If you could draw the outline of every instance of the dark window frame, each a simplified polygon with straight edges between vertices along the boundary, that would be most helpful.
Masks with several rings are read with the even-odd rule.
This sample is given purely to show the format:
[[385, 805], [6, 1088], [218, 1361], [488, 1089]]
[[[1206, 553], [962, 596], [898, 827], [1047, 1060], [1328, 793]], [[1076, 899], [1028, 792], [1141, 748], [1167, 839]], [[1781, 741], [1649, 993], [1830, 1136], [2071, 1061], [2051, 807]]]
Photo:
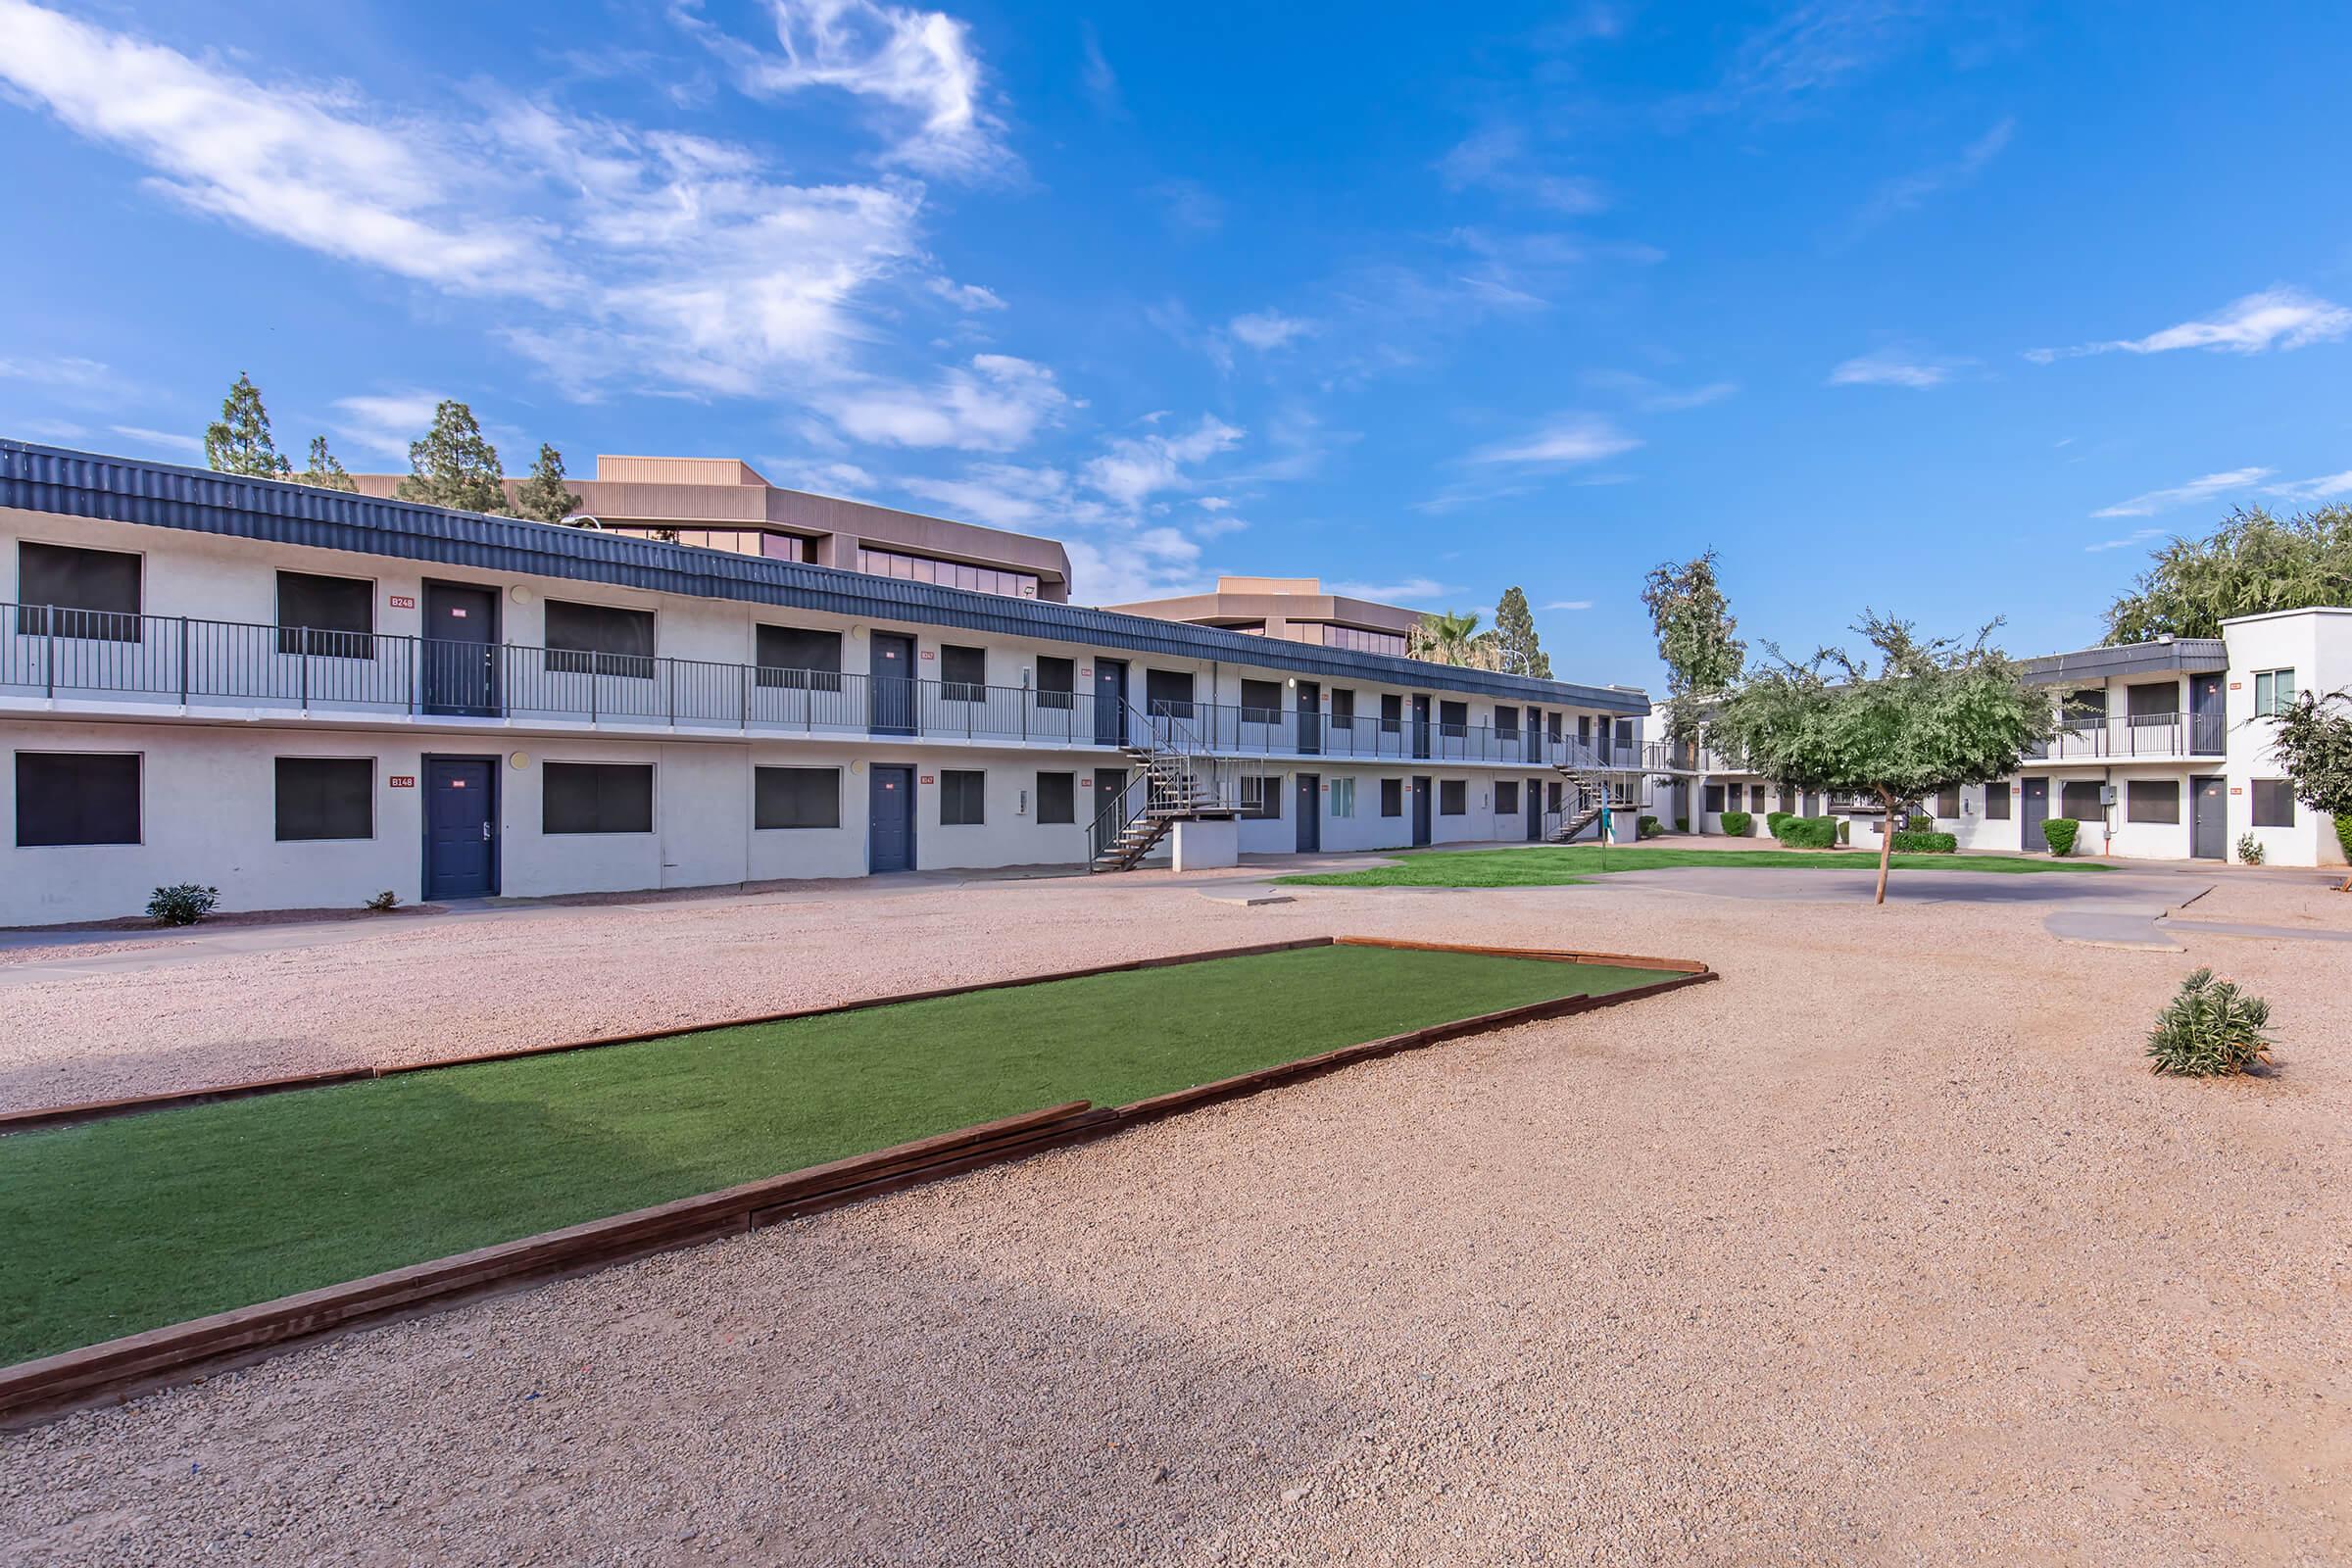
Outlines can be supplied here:
[[[1051, 656], [1038, 656], [1035, 674], [1038, 708], [1047, 710], [1067, 710], [1075, 708], [1075, 660]], [[1060, 686], [1050, 684], [1049, 675], [1059, 677]]]
[[[1077, 820], [1076, 809], [1076, 775], [1074, 771], [1053, 770], [1040, 770], [1036, 775], [1035, 785], [1036, 820], [1039, 825], [1075, 825]], [[1062, 798], [1054, 808], [1055, 814], [1049, 814], [1049, 794], [1059, 794]], [[1050, 792], [1048, 786], [1050, 780], [1058, 782], [1059, 790]]]
[[[1439, 794], [1438, 816], [1467, 816], [1467, 781], [1460, 779], [1440, 779], [1438, 786]], [[1457, 803], [1450, 808], [1446, 805], [1449, 800]]]
[[[14, 844], [20, 849], [122, 847], [136, 847], [144, 844], [144, 752], [91, 752], [28, 748], [14, 753], [15, 819]], [[26, 837], [28, 818], [24, 804], [29, 798], [47, 802], [52, 798], [28, 782], [26, 764], [29, 760], [38, 768], [41, 759], [71, 759], [86, 762], [99, 760], [130, 762], [130, 837]], [[86, 780], [65, 782], [54, 796], [67, 808], [60, 814], [78, 820], [90, 815], [99, 799]], [[52, 818], [37, 816], [30, 819], [38, 823]]]
[[1520, 808], [1519, 782], [1511, 780], [1500, 780], [1494, 785], [1494, 810], [1498, 815], [1515, 815]]
[[[541, 763], [541, 832], [543, 836], [620, 836], [649, 835], [655, 830], [658, 807], [654, 763], [554, 760]], [[586, 771], [600, 774], [594, 807], [595, 819], [601, 822], [608, 805], [607, 787], [619, 772], [642, 773], [645, 778], [645, 821], [643, 826], [549, 826], [554, 814], [550, 809], [559, 772], [567, 777]]]
[[[755, 831], [820, 831], [842, 827], [842, 769], [839, 765], [757, 764], [754, 770], [754, 805], [753, 827]], [[769, 807], [777, 808], [776, 815], [799, 814], [808, 803], [800, 799], [785, 800], [780, 791], [773, 801], [761, 786], [769, 776], [787, 776], [809, 781], [821, 775], [830, 776], [830, 820], [769, 820]]]
[[[760, 687], [838, 692], [843, 689], [842, 662], [844, 634], [840, 630], [760, 622], [755, 624], [755, 648], [756, 682]], [[823, 662], [776, 663], [761, 656], [760, 645], [770, 632], [780, 638], [831, 639], [831, 658], [829, 666]]]
[[[605, 605], [590, 602], [550, 599], [544, 601], [542, 620], [545, 667], [549, 673], [573, 673], [651, 680], [656, 673], [658, 639], [658, 612], [633, 607]], [[593, 623], [600, 621], [608, 628], [643, 625], [645, 652], [570, 644], [558, 646], [552, 621], [558, 610], [580, 612]], [[579, 635], [568, 627], [565, 635]]]
[[[371, 757], [300, 755], [279, 755], [272, 759], [274, 843], [341, 843], [373, 841], [378, 835], [378, 814], [375, 794], [375, 780], [378, 759]], [[288, 832], [287, 770], [289, 764], [338, 764], [359, 769], [367, 819], [366, 832], [311, 831]]]
[[[938, 651], [940, 677], [939, 687], [942, 702], [984, 703], [987, 691], [987, 650], [981, 646], [941, 643]], [[963, 673], [951, 674], [951, 665], [959, 666]]]
[[[2161, 825], [2179, 825], [2181, 821], [2181, 785], [2178, 779], [2137, 779], [2126, 781], [2123, 790], [2126, 822]], [[2163, 792], [2168, 790], [2169, 801]]]
[[1988, 785], [1985, 790], [1984, 817], [1987, 820], [2012, 820], [2012, 796], [2009, 786], [2004, 782]]
[[1399, 778], [1382, 778], [1380, 782], [1380, 805], [1379, 815], [1384, 818], [1400, 818], [1404, 815], [1403, 795], [1403, 780]]
[[[939, 816], [941, 826], [986, 826], [986, 769], [949, 769], [943, 768], [938, 771]], [[960, 814], [966, 808], [974, 813], [968, 816]], [[952, 805], [957, 813], [951, 815]]]
[[[2249, 784], [2250, 826], [2260, 828], [2291, 828], [2296, 825], [2295, 818], [2298, 803], [2294, 795], [2292, 780], [2281, 778], [2253, 778]], [[2283, 802], [2283, 814], [2276, 808], [2278, 802]], [[2272, 808], [2266, 811], [2266, 793]]]
[[[376, 579], [280, 569], [275, 572], [274, 612], [277, 629], [276, 645], [278, 654], [372, 661], [375, 657], [374, 604], [377, 587]], [[289, 620], [287, 606], [288, 579], [359, 589], [359, 625], [330, 626], [317, 623], [317, 619]]]
[[[2075, 780], [2060, 780], [2058, 793], [2059, 816], [2080, 821], [2105, 821], [2105, 804], [2098, 800], [2097, 793], [2102, 786], [2098, 781]], [[2087, 814], [2078, 814], [2076, 808], [2068, 803], [2068, 795], [2082, 791], [2090, 791], [2091, 808]]]
[[[1283, 814], [1284, 778], [1280, 775], [1252, 775], [1260, 787], [1258, 804], [1254, 808], [1245, 804], [1237, 814], [1241, 820], [1280, 820]], [[1249, 793], [1245, 788], [1243, 794], [1246, 802]]]
[[[143, 642], [145, 588], [145, 559], [143, 553], [24, 539], [18, 541], [18, 635], [50, 636], [69, 640], [136, 643]], [[131, 609], [57, 602], [57, 596], [45, 590], [43, 603], [33, 603], [33, 563], [42, 559], [42, 553], [63, 557], [101, 557], [129, 564]], [[72, 564], [62, 560], [55, 564], [62, 570]], [[77, 593], [78, 598], [100, 597]]]

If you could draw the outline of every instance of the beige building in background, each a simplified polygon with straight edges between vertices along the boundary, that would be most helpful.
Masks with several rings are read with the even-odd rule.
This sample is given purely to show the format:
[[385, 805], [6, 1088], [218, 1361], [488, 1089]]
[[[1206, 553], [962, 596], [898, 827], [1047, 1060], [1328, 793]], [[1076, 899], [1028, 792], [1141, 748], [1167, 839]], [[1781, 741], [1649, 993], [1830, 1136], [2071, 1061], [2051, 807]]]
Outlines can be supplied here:
[[1121, 612], [1316, 645], [1404, 658], [1409, 631], [1422, 615], [1414, 610], [1324, 592], [1318, 577], [1219, 576], [1214, 592], [1104, 607]]

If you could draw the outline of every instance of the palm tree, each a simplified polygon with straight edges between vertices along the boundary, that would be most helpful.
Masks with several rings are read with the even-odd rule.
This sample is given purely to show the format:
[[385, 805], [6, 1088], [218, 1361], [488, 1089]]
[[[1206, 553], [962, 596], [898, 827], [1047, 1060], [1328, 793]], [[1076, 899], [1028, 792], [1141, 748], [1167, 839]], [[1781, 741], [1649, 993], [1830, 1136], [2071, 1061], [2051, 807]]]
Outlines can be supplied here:
[[1423, 614], [1415, 624], [1408, 638], [1408, 656], [1427, 662], [1460, 666], [1469, 663], [1480, 618], [1476, 612], [1447, 612]]

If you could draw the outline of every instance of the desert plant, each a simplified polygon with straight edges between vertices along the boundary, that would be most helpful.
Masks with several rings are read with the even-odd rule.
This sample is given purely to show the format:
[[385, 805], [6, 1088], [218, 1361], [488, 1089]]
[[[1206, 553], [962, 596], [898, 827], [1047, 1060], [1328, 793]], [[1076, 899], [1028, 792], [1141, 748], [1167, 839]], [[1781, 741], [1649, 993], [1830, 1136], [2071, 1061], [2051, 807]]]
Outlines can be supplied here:
[[1724, 833], [1730, 836], [1747, 836], [1754, 819], [1751, 812], [1743, 810], [1728, 810], [1720, 813], [1720, 820]]
[[1638, 837], [1642, 839], [1650, 839], [1663, 836], [1665, 828], [1656, 816], [1642, 813], [1638, 820]]
[[1927, 854], [1954, 854], [1958, 848], [1956, 835], [1946, 832], [1905, 830], [1894, 833], [1891, 850], [1896, 853]]
[[2243, 994], [2232, 981], [2216, 981], [2211, 968], [2200, 967], [2187, 976], [2179, 992], [2160, 1014], [2146, 1046], [2153, 1073], [2207, 1076], [2242, 1073], [2259, 1060], [2265, 1060], [2272, 1042], [2262, 1031], [2269, 1022], [2270, 1007], [2263, 999]]
[[219, 896], [217, 888], [190, 883], [155, 888], [145, 911], [161, 925], [192, 925], [207, 917], [217, 906]]
[[1831, 849], [1838, 843], [1838, 824], [1835, 818], [1825, 817], [1792, 817], [1784, 821], [1778, 840], [1786, 849]]
[[2264, 863], [2266, 853], [2263, 845], [2251, 831], [2241, 835], [2236, 844], [2237, 858], [2243, 863], [2250, 865], [2260, 865]]
[[399, 898], [394, 890], [387, 889], [380, 892], [366, 902], [363, 906], [367, 910], [374, 912], [392, 912], [399, 905]]
[[2080, 822], [2070, 818], [2054, 817], [2043, 820], [2041, 831], [2052, 856], [2062, 858], [2071, 853], [2076, 843], [2080, 830]]

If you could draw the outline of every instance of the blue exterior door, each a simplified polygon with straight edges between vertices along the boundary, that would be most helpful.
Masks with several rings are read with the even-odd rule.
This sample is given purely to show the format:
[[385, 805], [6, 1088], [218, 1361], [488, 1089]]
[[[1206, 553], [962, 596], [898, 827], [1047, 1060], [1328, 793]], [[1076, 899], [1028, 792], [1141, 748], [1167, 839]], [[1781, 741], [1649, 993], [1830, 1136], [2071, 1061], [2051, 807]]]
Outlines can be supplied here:
[[499, 701], [496, 659], [498, 597], [495, 589], [472, 585], [427, 583], [424, 592], [424, 639], [419, 645], [422, 707], [427, 713], [496, 716]]
[[914, 769], [909, 765], [884, 764], [870, 768], [869, 797], [869, 871], [877, 873], [915, 869]]
[[1297, 776], [1297, 799], [1295, 846], [1298, 853], [1314, 853], [1320, 851], [1321, 792], [1321, 778], [1318, 774], [1301, 773]]
[[2023, 779], [2019, 814], [2021, 849], [2030, 852], [2045, 850], [2048, 846], [2040, 828], [2049, 815], [2049, 780], [2045, 777], [2028, 777]]
[[869, 676], [869, 731], [876, 734], [910, 735], [916, 734], [917, 685], [914, 672], [915, 647], [913, 637], [877, 631], [871, 634], [871, 668]]
[[1409, 781], [1412, 794], [1411, 842], [1413, 846], [1426, 846], [1432, 843], [1432, 784], [1429, 778], [1416, 776]]
[[496, 786], [497, 774], [494, 759], [433, 758], [425, 761], [426, 802], [423, 893], [425, 900], [486, 897], [498, 892]]
[[1127, 724], [1129, 668], [1126, 661], [1096, 659], [1095, 663], [1095, 745], [1115, 747], [1124, 746], [1128, 738]]

